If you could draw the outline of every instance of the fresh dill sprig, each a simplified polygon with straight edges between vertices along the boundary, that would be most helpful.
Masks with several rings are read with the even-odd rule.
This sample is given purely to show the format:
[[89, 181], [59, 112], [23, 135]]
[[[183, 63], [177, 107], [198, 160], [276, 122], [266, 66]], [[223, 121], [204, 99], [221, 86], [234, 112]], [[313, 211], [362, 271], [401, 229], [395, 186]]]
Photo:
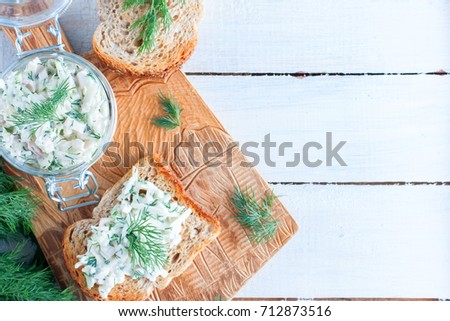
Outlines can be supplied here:
[[152, 124], [165, 129], [170, 130], [174, 129], [181, 125], [180, 117], [182, 110], [179, 105], [172, 97], [159, 93], [158, 97], [162, 108], [167, 115], [152, 118]]
[[9, 192], [13, 190], [15, 186], [15, 179], [5, 173], [1, 170], [0, 171], [0, 194], [6, 193]]
[[32, 230], [32, 220], [34, 216], [34, 212], [35, 208], [38, 203], [37, 197], [32, 195], [31, 191], [27, 189], [15, 190], [16, 179], [6, 174], [0, 168], [0, 238], [4, 238], [18, 231], [28, 235]]
[[13, 300], [22, 301], [67, 301], [76, 299], [71, 288], [61, 291], [55, 283], [50, 269], [34, 265], [30, 267], [25, 266], [24, 264], [20, 263], [22, 250], [26, 243], [21, 243], [14, 250], [8, 253], [0, 254], [0, 300], [5, 300], [9, 301]]
[[129, 242], [128, 250], [131, 256], [131, 262], [134, 267], [138, 266], [145, 270], [155, 270], [162, 267], [166, 264], [168, 257], [168, 251], [167, 244], [164, 243], [162, 237], [162, 232], [154, 226], [149, 224], [150, 218], [146, 209], [131, 217], [129, 227], [127, 228], [126, 237]]
[[[135, 22], [130, 26], [130, 30], [139, 28], [140, 32], [136, 40], [137, 43], [140, 43], [138, 50], [138, 54], [141, 55], [150, 51], [156, 46], [156, 42], [157, 32], [161, 23], [165, 29], [169, 28], [172, 21], [172, 17], [169, 11], [166, 0], [125, 0], [122, 7], [126, 10], [135, 7], [139, 7], [145, 5], [149, 6], [146, 12]], [[184, 0], [179, 0], [180, 3], [184, 3]]]
[[259, 203], [256, 199], [254, 191], [247, 188], [244, 192], [240, 187], [236, 187], [235, 191], [231, 194], [231, 201], [237, 212], [236, 218], [241, 225], [249, 231], [251, 241], [257, 244], [267, 241], [276, 236], [278, 228], [278, 223], [272, 213], [273, 205], [276, 198], [272, 192], [266, 192], [266, 193]]
[[[32, 226], [31, 220], [34, 216], [34, 210], [38, 202], [36, 197], [31, 194], [29, 190], [23, 189], [19, 190], [15, 190], [15, 185], [16, 179], [9, 176], [0, 170], [0, 239], [11, 241], [15, 242], [17, 237], [17, 242], [14, 250], [0, 254], [0, 300], [7, 300], [34, 301], [43, 300], [47, 301], [72, 300], [76, 300], [71, 287], [63, 291], [59, 289], [54, 280], [51, 270], [36, 264], [31, 266], [23, 264], [24, 258], [24, 254], [27, 253], [26, 247], [30, 245], [24, 236], [25, 241], [18, 236], [22, 233], [27, 234], [31, 232]], [[35, 259], [34, 256], [29, 259]]]
[[52, 96], [41, 102], [31, 102], [31, 108], [21, 110], [15, 114], [11, 116], [12, 120], [10, 121], [16, 126], [29, 126], [32, 130], [34, 132], [40, 127], [47, 122], [52, 121], [60, 121], [64, 120], [58, 116], [56, 112], [58, 107], [61, 103], [65, 101], [69, 94], [69, 88], [68, 79], [67, 79], [59, 85], [53, 92]]
[[31, 194], [30, 190], [24, 189], [13, 191], [0, 194], [0, 225], [4, 227], [0, 229], [0, 237], [3, 237], [5, 233], [15, 232], [21, 229], [25, 234], [29, 234], [32, 230], [32, 220], [35, 213], [34, 211], [38, 202], [37, 198]]

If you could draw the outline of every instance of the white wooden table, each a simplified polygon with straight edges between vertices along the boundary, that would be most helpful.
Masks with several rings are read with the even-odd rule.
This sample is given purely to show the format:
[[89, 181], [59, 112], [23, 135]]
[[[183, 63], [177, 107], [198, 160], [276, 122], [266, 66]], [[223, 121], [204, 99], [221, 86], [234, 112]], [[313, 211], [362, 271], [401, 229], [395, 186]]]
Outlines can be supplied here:
[[[334, 141], [347, 141], [341, 154], [348, 166], [286, 168], [284, 164], [293, 154], [274, 158], [279, 165], [270, 167], [261, 163], [257, 166], [301, 226], [300, 232], [237, 296], [242, 297], [320, 298], [331, 297], [374, 298], [450, 298], [450, 77], [444, 72], [450, 70], [450, 1], [440, 0], [367, 0], [351, 1], [313, 0], [229, 0], [225, 1], [205, 0], [206, 16], [200, 27], [200, 41], [194, 56], [183, 68], [191, 81], [236, 140], [261, 142], [268, 133], [275, 142], [293, 142], [297, 152], [309, 141], [325, 142], [325, 134], [332, 131]], [[91, 37], [98, 23], [95, 0], [76, 0], [62, 19], [62, 24], [76, 52], [81, 54], [91, 49]], [[2, 71], [14, 58], [14, 50], [4, 35], [0, 34], [0, 66]]]

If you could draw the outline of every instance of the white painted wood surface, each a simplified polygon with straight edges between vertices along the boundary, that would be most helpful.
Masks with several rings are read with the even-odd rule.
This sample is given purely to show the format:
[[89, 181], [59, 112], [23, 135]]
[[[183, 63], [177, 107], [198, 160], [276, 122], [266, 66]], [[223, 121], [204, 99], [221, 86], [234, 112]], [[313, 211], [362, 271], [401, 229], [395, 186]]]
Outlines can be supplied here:
[[[202, 96], [237, 141], [243, 143], [251, 141], [260, 143], [259, 148], [251, 148], [250, 152], [257, 152], [261, 160], [257, 167], [268, 181], [313, 182], [392, 182], [450, 181], [450, 77], [420, 75], [414, 76], [332, 77], [310, 77], [299, 79], [292, 77], [189, 77]], [[321, 143], [324, 147], [320, 152], [312, 149], [310, 160], [325, 159], [325, 141], [327, 131], [333, 133], [333, 147], [341, 141], [347, 141], [340, 153], [348, 167], [341, 167], [336, 161], [331, 168], [324, 165], [314, 168], [303, 165], [288, 168], [285, 163], [294, 160], [293, 151], [303, 153], [303, 145], [312, 141]], [[283, 156], [279, 156], [274, 147], [271, 159], [278, 164], [274, 168], [263, 162], [264, 150], [260, 144], [268, 133], [278, 146], [284, 142], [293, 142], [294, 147]]]
[[[280, 164], [287, 158], [273, 157], [279, 163], [275, 169], [261, 163], [258, 167], [266, 179], [275, 182], [435, 182], [450, 181], [450, 77], [422, 76], [311, 77], [300, 79], [289, 77], [259, 77], [189, 76], [191, 81], [236, 140], [260, 142], [268, 132], [276, 142], [292, 141], [298, 152], [307, 141], [324, 142], [325, 132], [333, 132], [337, 141], [347, 140], [341, 154], [349, 167], [286, 168]], [[274, 185], [275, 190], [302, 227], [297, 236], [239, 293], [240, 297], [428, 297], [450, 298], [450, 186], [288, 185]], [[205, 0], [206, 16], [200, 27], [200, 41], [194, 56], [184, 67], [184, 71], [200, 73], [248, 73], [341, 72], [345, 73], [400, 72], [417, 73], [450, 70], [450, 1], [442, 0], [363, 0], [357, 1], [295, 0], [237, 0], [223, 1]], [[61, 21], [76, 52], [82, 53], [91, 49], [91, 37], [98, 22], [95, 0], [75, 0]], [[7, 66], [14, 58], [14, 50], [4, 35], [0, 33], [0, 68]]]
[[448, 298], [450, 279], [449, 269], [450, 253], [450, 188], [443, 186], [275, 186], [275, 192], [280, 195], [285, 195], [282, 200], [301, 226], [300, 232], [295, 236], [293, 241], [287, 244], [238, 294], [239, 296], [286, 297], [314, 298], [321, 297], [387, 297]]
[[[279, 0], [275, 2], [268, 0], [229, 0], [225, 1], [205, 0], [205, 17], [199, 29], [200, 35], [198, 48], [192, 59], [186, 65], [184, 70], [190, 72], [345, 72], [365, 73], [370, 72], [434, 72], [442, 69], [450, 71], [450, 0], [402, 0], [398, 1], [384, 0], [344, 0], [340, 1], [322, 0]], [[63, 24], [76, 51], [81, 54], [91, 48], [91, 38], [98, 22], [95, 0], [75, 0], [62, 19]], [[1, 69], [5, 68], [5, 61], [13, 57], [13, 51], [10, 46], [7, 51], [2, 50]], [[0, 40], [0, 48], [9, 45], [3, 36]]]
[[339, 1], [319, 0], [236, 0], [223, 1], [205, 0], [207, 16], [200, 30], [200, 41], [197, 53], [186, 66], [186, 71], [275, 72], [296, 72], [300, 71], [313, 72], [426, 72], [450, 68], [450, 2], [446, 0], [403, 0], [399, 1], [385, 0], [343, 0]]

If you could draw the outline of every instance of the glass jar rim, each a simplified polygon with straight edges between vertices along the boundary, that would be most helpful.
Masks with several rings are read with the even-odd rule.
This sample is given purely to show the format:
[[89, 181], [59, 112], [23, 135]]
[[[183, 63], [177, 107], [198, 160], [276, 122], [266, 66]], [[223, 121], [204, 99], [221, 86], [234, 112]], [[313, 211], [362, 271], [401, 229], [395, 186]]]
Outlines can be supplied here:
[[85, 171], [101, 158], [111, 142], [115, 132], [117, 121], [117, 107], [115, 97], [112, 89], [106, 77], [92, 63], [78, 55], [64, 51], [46, 50], [37, 52], [22, 56], [21, 58], [11, 64], [0, 77], [0, 79], [5, 79], [10, 73], [15, 71], [35, 58], [46, 59], [54, 59], [61, 56], [89, 70], [102, 86], [108, 99], [109, 115], [108, 124], [106, 130], [101, 139], [98, 145], [98, 150], [91, 159], [89, 163], [82, 163], [69, 167], [56, 170], [50, 170], [37, 168], [20, 162], [8, 152], [0, 141], [0, 155], [10, 164], [19, 170], [32, 175], [45, 178], [66, 177], [79, 174]]
[[0, 0], [0, 25], [7, 27], [23, 28], [28, 27], [37, 27], [58, 16], [62, 15], [71, 4], [72, 0]]

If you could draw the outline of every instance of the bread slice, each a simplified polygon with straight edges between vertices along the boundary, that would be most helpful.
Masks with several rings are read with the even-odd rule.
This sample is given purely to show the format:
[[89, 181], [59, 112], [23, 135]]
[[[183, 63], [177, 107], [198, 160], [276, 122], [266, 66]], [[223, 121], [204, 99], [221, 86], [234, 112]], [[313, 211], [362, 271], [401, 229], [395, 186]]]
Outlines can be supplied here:
[[117, 69], [123, 73], [141, 76], [150, 76], [156, 78], [164, 78], [174, 70], [178, 68], [189, 59], [193, 52], [198, 40], [197, 26], [203, 16], [203, 0], [187, 0], [183, 1], [175, 0], [168, 0], [168, 5], [173, 21], [168, 30], [160, 29], [156, 41], [157, 45], [148, 53], [138, 55], [139, 44], [135, 41], [139, 33], [138, 29], [130, 30], [130, 26], [147, 10], [148, 5], [127, 10], [122, 9], [123, 0], [97, 0], [100, 23], [93, 36], [93, 48], [98, 57], [113, 69]]
[[[180, 275], [192, 262], [198, 253], [220, 234], [220, 226], [217, 220], [203, 211], [191, 198], [187, 196], [179, 180], [165, 167], [161, 163], [159, 157], [154, 157], [152, 161], [144, 158], [135, 166], [139, 168], [139, 178], [153, 182], [160, 189], [171, 194], [173, 200], [186, 207], [192, 209], [192, 213], [182, 225], [182, 241], [173, 249], [169, 250], [169, 273], [167, 277], [159, 277], [155, 283], [143, 278], [135, 280], [129, 277], [122, 283], [115, 286], [108, 295], [107, 300], [145, 300], [155, 288], [165, 288], [172, 279]], [[75, 270], [75, 265], [78, 261], [77, 255], [87, 253], [87, 239], [90, 233], [91, 226], [97, 224], [102, 217], [110, 216], [110, 210], [118, 203], [117, 199], [121, 192], [123, 185], [131, 176], [131, 169], [124, 177], [105, 193], [100, 203], [94, 210], [92, 219], [78, 221], [67, 228], [63, 240], [63, 253], [67, 269], [72, 277], [87, 296], [95, 300], [106, 300], [100, 296], [97, 284], [91, 290], [86, 287], [86, 280], [82, 272], [82, 266]]]

